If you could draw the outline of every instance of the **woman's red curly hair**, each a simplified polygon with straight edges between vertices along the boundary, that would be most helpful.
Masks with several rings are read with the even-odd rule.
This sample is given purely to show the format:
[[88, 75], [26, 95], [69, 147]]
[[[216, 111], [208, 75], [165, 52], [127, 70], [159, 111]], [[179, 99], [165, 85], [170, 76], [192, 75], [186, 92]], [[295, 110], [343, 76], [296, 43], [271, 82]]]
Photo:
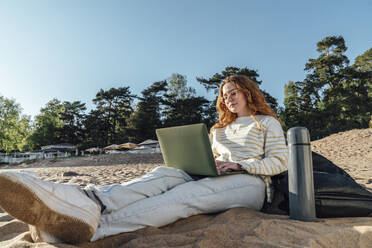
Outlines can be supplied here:
[[217, 100], [216, 107], [219, 114], [219, 122], [214, 125], [213, 128], [222, 128], [226, 126], [236, 120], [238, 114], [230, 112], [224, 102], [223, 97], [223, 86], [228, 83], [234, 84], [237, 89], [245, 95], [248, 107], [251, 112], [252, 117], [258, 124], [258, 122], [254, 116], [257, 115], [268, 115], [278, 119], [275, 113], [271, 109], [267, 103], [262, 93], [256, 83], [245, 75], [236, 74], [226, 77], [221, 84], [219, 90], [219, 94]]

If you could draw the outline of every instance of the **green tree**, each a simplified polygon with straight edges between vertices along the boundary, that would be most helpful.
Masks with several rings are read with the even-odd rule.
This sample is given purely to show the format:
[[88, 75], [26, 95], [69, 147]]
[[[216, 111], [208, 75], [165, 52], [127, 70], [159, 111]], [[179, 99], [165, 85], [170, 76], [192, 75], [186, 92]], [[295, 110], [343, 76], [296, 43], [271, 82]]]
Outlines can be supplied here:
[[173, 73], [166, 81], [168, 90], [167, 94], [168, 94], [170, 98], [177, 99], [184, 99], [189, 98], [195, 96], [196, 92], [196, 90], [195, 89], [191, 87], [187, 87], [187, 81], [186, 76], [177, 73]]
[[128, 131], [131, 132], [130, 141], [133, 142], [141, 142], [147, 139], [156, 139], [155, 129], [162, 127], [161, 112], [161, 107], [163, 100], [164, 93], [167, 92], [167, 83], [164, 79], [164, 81], [156, 82], [141, 92], [142, 96], [143, 97], [139, 97], [139, 101], [137, 105], [136, 111], [132, 113], [128, 126], [129, 126]]
[[349, 60], [344, 54], [347, 49], [343, 37], [339, 36], [331, 36], [325, 38], [317, 43], [317, 51], [320, 53], [318, 58], [314, 59], [309, 59], [304, 68], [308, 73], [303, 81], [297, 82], [290, 87], [298, 89], [299, 100], [298, 111], [299, 109], [298, 120], [293, 120], [293, 104], [286, 104], [285, 114], [280, 115], [285, 116], [287, 125], [292, 125], [296, 124], [305, 125], [309, 129], [313, 139], [317, 139], [330, 134], [355, 128], [360, 128], [367, 127], [371, 112], [371, 100], [368, 95], [368, 73], [356, 68], [368, 68], [368, 53], [364, 56], [357, 59], [355, 66], [349, 66]]
[[22, 110], [19, 104], [16, 103], [15, 100], [10, 99], [0, 96], [0, 151], [10, 152], [13, 151], [20, 151], [27, 148], [27, 139], [30, 134], [31, 130], [31, 122], [29, 116], [22, 115]]
[[367, 124], [370, 127], [372, 127], [372, 48], [370, 48], [360, 56], [356, 57], [355, 61], [351, 68], [357, 76], [353, 78], [352, 86], [356, 88], [355, 92], [354, 97], [359, 97], [359, 101], [360, 101], [359, 105], [361, 109], [355, 109], [351, 111], [355, 112], [358, 111], [359, 117], [358, 121], [362, 127], [366, 127]]
[[59, 100], [54, 98], [46, 104], [46, 106], [40, 110], [40, 114], [35, 117], [34, 130], [29, 139], [29, 141], [33, 148], [38, 149], [42, 146], [61, 143], [63, 142], [62, 134], [62, 130], [64, 126], [64, 122], [61, 117], [65, 109], [63, 104]]
[[[211, 78], [207, 79], [199, 77], [196, 78], [198, 82], [202, 84], [207, 90], [208, 91], [213, 90], [217, 98], [219, 87], [223, 80], [227, 77], [236, 74], [240, 74], [244, 75], [248, 77], [259, 85], [263, 82], [258, 80], [259, 74], [254, 70], [248, 69], [248, 68], [226, 67], [221, 73], [217, 73], [212, 76]], [[277, 113], [278, 111], [278, 105], [277, 100], [268, 93], [265, 91], [261, 89], [262, 92], [268, 104], [272, 109], [273, 111]]]
[[313, 137], [318, 138], [324, 137], [330, 133], [337, 132], [345, 130], [345, 119], [339, 118], [342, 111], [342, 107], [340, 101], [344, 92], [343, 87], [343, 82], [345, 82], [345, 71], [349, 62], [348, 58], [344, 54], [347, 48], [342, 37], [331, 36], [325, 38], [317, 43], [317, 50], [320, 54], [317, 59], [309, 59], [304, 68], [308, 73], [304, 81], [298, 84], [302, 98], [300, 109], [304, 111], [303, 115], [304, 119], [303, 122], [306, 123]]
[[209, 101], [203, 97], [196, 96], [196, 91], [193, 87], [188, 87], [186, 77], [180, 74], [172, 74], [172, 76], [167, 79], [167, 91], [164, 95], [162, 103], [163, 103], [162, 114], [163, 114], [164, 126], [174, 126], [192, 124], [203, 122], [207, 124], [209, 123], [207, 118], [208, 114]]
[[98, 110], [91, 110], [89, 114], [88, 113], [83, 121], [84, 133], [84, 139], [81, 146], [82, 148], [97, 147], [103, 147], [107, 145], [108, 144], [107, 137], [107, 133], [109, 122], [105, 119], [105, 115], [104, 115]]
[[361, 55], [356, 57], [353, 67], [358, 71], [365, 72], [372, 72], [372, 48], [369, 49]]
[[164, 126], [168, 127], [171, 126], [187, 125], [189, 124], [204, 123], [210, 125], [207, 118], [208, 117], [209, 101], [203, 97], [198, 97], [194, 96], [189, 98], [181, 99], [177, 99], [170, 101], [166, 103], [167, 107], [166, 112], [166, 118], [164, 121]]
[[120, 143], [128, 141], [127, 132], [127, 121], [132, 112], [133, 112], [132, 103], [135, 96], [131, 94], [129, 87], [121, 87], [117, 88], [112, 88], [106, 91], [102, 89], [98, 92], [93, 100], [93, 102], [96, 106], [95, 114], [101, 122], [104, 122], [99, 126], [106, 127], [104, 137], [106, 144]]
[[217, 96], [219, 89], [220, 85], [225, 78], [232, 75], [237, 74], [241, 74], [247, 76], [258, 84], [260, 85], [261, 83], [262, 82], [257, 79], [259, 76], [255, 70], [252, 70], [247, 68], [227, 67], [220, 73], [218, 73], [214, 74], [211, 78], [207, 79], [199, 77], [196, 78], [198, 82], [202, 84], [208, 91], [212, 89]]
[[63, 111], [60, 118], [65, 123], [61, 129], [61, 140], [64, 142], [73, 144], [77, 145], [82, 143], [84, 138], [83, 133], [83, 123], [85, 116], [84, 112], [86, 109], [85, 103], [82, 103], [79, 101], [70, 102], [66, 100], [63, 104]]
[[372, 98], [372, 48], [370, 48], [360, 56], [356, 57], [354, 64], [353, 63], [352, 68], [362, 74], [358, 77], [363, 81], [362, 84], [365, 84], [368, 90], [368, 96]]
[[280, 115], [280, 119], [285, 123], [285, 129], [287, 130], [292, 127], [301, 125], [300, 117], [299, 94], [299, 90], [295, 83], [293, 81], [289, 81], [285, 86], [284, 93], [285, 93], [284, 100], [284, 105], [285, 111], [281, 111]]

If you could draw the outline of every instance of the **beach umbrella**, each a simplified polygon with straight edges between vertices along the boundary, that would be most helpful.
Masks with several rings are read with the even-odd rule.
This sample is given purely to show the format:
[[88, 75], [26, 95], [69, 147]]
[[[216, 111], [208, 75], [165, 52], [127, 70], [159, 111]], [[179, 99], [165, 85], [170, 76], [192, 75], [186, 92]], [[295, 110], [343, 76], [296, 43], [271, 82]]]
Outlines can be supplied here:
[[129, 149], [136, 148], [138, 145], [137, 144], [129, 142], [122, 144], [118, 147], [123, 148]]
[[99, 148], [97, 147], [93, 148], [89, 148], [84, 150], [87, 152], [91, 152], [89, 153], [94, 152], [98, 152], [99, 150]]
[[156, 140], [148, 139], [142, 142], [143, 143], [138, 144], [138, 146], [147, 145], [153, 144], [157, 144], [160, 143]]
[[120, 145], [114, 144], [104, 147], [104, 150], [113, 150], [120, 149]]

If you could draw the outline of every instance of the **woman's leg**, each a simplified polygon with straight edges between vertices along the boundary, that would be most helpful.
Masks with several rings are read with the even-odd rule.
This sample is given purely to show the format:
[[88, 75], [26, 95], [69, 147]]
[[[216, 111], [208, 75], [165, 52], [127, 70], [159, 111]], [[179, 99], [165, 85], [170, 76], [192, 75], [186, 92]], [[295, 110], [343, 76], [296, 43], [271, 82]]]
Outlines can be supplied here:
[[34, 175], [30, 175], [29, 173], [7, 172], [0, 173], [0, 206], [14, 217], [30, 225], [31, 227], [31, 233], [35, 234], [34, 240], [42, 240], [50, 242], [54, 242], [57, 240], [74, 243], [78, 243], [89, 240], [95, 232], [100, 218], [100, 207], [96, 204], [100, 201], [106, 205], [105, 213], [117, 210], [139, 200], [160, 194], [178, 185], [192, 180], [192, 178], [184, 172], [173, 168], [163, 167], [157, 167], [151, 172], [140, 178], [124, 184], [110, 185], [101, 187], [97, 187], [93, 185], [88, 186], [85, 193], [76, 185], [60, 184], [41, 180]]
[[99, 227], [90, 241], [94, 241], [112, 235], [124, 232], [128, 232], [143, 228], [147, 226], [153, 226], [158, 227], [166, 225], [175, 221], [181, 218], [185, 218], [197, 214], [218, 212], [235, 207], [245, 207], [256, 210], [260, 210], [263, 204], [265, 196], [265, 185], [261, 178], [254, 176], [243, 174], [208, 178], [197, 181], [190, 181], [179, 185], [162, 194], [143, 199], [109, 214], [105, 214], [101, 215]]
[[84, 190], [87, 191], [92, 199], [91, 192], [99, 199], [105, 207], [103, 213], [105, 214], [119, 210], [137, 201], [161, 194], [175, 187], [176, 186], [193, 180], [188, 174], [181, 170], [164, 166], [160, 166], [140, 178], [131, 181], [126, 183], [103, 186], [88, 185]]
[[12, 216], [26, 223], [35, 226], [39, 231], [47, 232], [56, 239], [62, 240], [65, 242], [78, 243], [90, 240], [97, 228], [100, 218], [100, 207], [93, 201], [76, 185], [59, 184], [42, 180], [28, 173], [7, 171], [0, 173], [0, 206]]

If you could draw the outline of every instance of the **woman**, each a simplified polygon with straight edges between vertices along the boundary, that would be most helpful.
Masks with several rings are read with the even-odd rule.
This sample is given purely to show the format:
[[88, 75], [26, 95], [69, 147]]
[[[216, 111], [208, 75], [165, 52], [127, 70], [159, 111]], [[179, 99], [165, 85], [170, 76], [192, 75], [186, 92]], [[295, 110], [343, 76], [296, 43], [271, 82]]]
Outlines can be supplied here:
[[58, 184], [41, 180], [29, 174], [16, 172], [0, 172], [0, 206], [12, 216], [30, 225], [31, 235], [35, 241], [81, 243], [89, 240], [94, 241], [115, 234], [132, 231], [149, 226], [159, 227], [196, 214], [219, 212], [234, 207], [245, 207], [257, 210], [261, 209], [265, 199], [270, 203], [272, 196], [270, 177], [286, 170], [287, 150], [281, 126], [255, 83], [244, 75], [234, 75], [226, 78], [221, 84], [217, 103], [219, 121], [211, 130], [211, 142], [218, 169], [224, 171], [245, 169], [248, 174], [240, 174], [195, 180], [183, 171], [167, 167], [157, 167], [151, 172], [140, 178], [127, 183], [99, 187], [89, 184], [83, 191], [76, 185]]

